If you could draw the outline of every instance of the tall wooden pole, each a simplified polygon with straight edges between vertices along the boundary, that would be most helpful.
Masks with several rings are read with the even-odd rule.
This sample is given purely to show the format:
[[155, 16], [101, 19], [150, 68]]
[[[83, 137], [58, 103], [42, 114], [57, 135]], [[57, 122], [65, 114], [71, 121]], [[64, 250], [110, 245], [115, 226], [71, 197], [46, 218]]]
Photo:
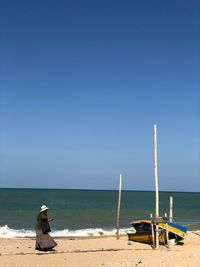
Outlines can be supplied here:
[[155, 206], [156, 213], [156, 217], [159, 217], [159, 198], [158, 181], [158, 176], [157, 159], [157, 125], [154, 125], [154, 165], [155, 181], [155, 185], [156, 201], [156, 208]]
[[[159, 217], [159, 196], [158, 181], [158, 177], [157, 160], [157, 126], [155, 123], [154, 128], [154, 164], [155, 180], [155, 187], [156, 203], [155, 209], [156, 213], [156, 217]], [[159, 247], [159, 234], [158, 229], [159, 231], [158, 222], [156, 225], [156, 249], [160, 248]]]
[[173, 198], [174, 197], [170, 196], [170, 208], [169, 221], [172, 222], [173, 220]]
[[119, 239], [119, 228], [120, 214], [121, 197], [122, 182], [122, 175], [120, 174], [119, 186], [118, 201], [117, 217], [117, 239]]

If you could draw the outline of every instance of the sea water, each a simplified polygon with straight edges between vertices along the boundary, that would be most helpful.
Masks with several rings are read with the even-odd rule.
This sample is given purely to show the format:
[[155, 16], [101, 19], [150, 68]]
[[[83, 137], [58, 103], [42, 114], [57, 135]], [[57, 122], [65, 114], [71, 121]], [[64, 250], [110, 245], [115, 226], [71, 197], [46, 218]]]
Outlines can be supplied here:
[[[35, 236], [34, 228], [36, 220], [36, 217], [39, 212], [41, 205], [46, 204], [49, 208], [48, 216], [54, 218], [51, 224], [51, 236], [86, 236], [113, 235], [116, 231], [116, 223], [118, 199], [118, 191], [96, 190], [34, 189], [0, 189], [0, 237], [30, 237]], [[172, 195], [174, 202], [174, 221], [189, 228], [189, 230], [200, 230], [200, 210], [199, 206], [200, 200], [200, 193], [174, 192], [160, 192], [160, 216], [163, 216], [165, 212], [169, 214], [169, 200]], [[150, 213], [155, 214], [155, 192], [129, 191], [122, 191], [121, 201], [120, 224], [121, 233], [125, 233], [130, 227], [130, 222], [138, 218], [149, 218]]]

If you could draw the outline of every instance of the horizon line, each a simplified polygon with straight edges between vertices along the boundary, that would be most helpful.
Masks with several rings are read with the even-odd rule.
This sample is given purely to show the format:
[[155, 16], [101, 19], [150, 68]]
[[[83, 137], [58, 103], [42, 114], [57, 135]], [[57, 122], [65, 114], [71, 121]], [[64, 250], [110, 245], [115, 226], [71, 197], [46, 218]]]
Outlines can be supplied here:
[[[12, 189], [33, 190], [69, 190], [86, 191], [117, 191], [118, 193], [118, 189], [103, 189], [85, 188], [52, 188], [40, 187], [42, 188], [36, 187], [4, 187], [0, 187], [0, 191], [2, 189]], [[167, 190], [159, 190], [159, 192], [174, 193], [200, 193], [200, 191], [181, 191], [173, 190], [171, 191]], [[155, 190], [147, 190], [137, 189], [139, 190], [122, 189], [122, 191], [133, 192], [155, 192]]]

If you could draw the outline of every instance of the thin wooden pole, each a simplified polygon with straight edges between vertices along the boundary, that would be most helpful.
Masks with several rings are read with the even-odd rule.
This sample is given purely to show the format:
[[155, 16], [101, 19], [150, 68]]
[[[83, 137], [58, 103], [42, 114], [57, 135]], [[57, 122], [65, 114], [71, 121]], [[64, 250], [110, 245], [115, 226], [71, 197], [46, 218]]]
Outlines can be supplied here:
[[173, 220], [173, 198], [174, 197], [170, 196], [170, 212], [169, 221], [172, 222]]
[[165, 222], [166, 226], [166, 237], [167, 245], [169, 248], [169, 233], [168, 228], [167, 217], [167, 213], [165, 213], [166, 223]]
[[151, 224], [152, 240], [152, 247], [155, 248], [155, 242], [154, 229], [154, 225], [152, 219], [152, 217], [153, 219], [152, 214], [150, 214]]
[[120, 214], [121, 197], [122, 182], [122, 175], [120, 174], [119, 186], [118, 201], [117, 217], [117, 239], [119, 239], [119, 228]]
[[[156, 214], [157, 219], [159, 216], [159, 196], [158, 181], [158, 177], [157, 160], [157, 126], [155, 123], [154, 128], [154, 164], [155, 180], [155, 187], [156, 203], [156, 208], [155, 206]], [[159, 227], [157, 222], [156, 227], [156, 249], [160, 248], [159, 247]]]

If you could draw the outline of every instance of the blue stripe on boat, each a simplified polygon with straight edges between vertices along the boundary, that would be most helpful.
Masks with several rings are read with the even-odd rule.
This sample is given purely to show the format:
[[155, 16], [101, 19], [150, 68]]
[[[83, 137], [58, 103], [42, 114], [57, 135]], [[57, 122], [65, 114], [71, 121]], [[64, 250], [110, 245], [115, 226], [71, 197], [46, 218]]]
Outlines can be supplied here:
[[178, 224], [168, 222], [168, 226], [169, 225], [182, 231], [186, 233], [187, 233], [187, 229], [188, 230], [186, 227], [178, 225]]
[[[174, 223], [168, 222], [168, 226], [169, 225], [182, 231], [185, 233], [187, 233], [188, 229], [186, 227], [182, 226], [179, 225]], [[133, 221], [133, 222], [145, 220], [149, 220], [150, 222], [150, 219], [148, 218], [140, 218]]]

